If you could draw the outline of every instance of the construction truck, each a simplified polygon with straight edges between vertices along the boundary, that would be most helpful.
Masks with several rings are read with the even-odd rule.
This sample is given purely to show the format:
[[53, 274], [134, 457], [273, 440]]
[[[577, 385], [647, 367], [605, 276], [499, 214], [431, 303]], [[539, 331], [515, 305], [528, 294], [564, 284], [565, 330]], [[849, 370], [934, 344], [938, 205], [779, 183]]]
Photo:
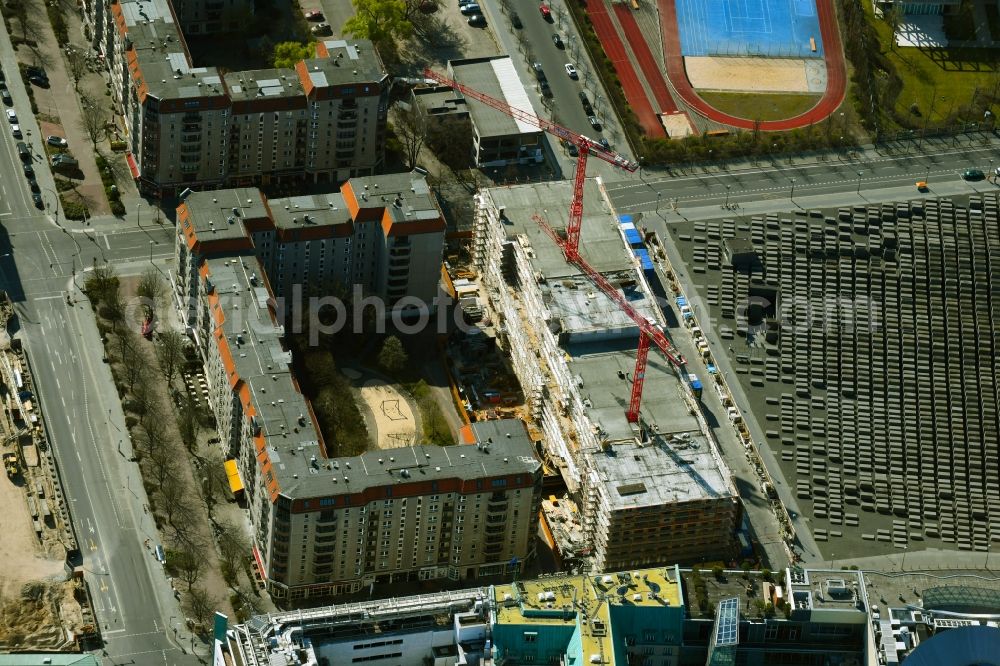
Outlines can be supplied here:
[[8, 452], [3, 454], [2, 458], [4, 467], [7, 475], [12, 481], [18, 478], [21, 473], [20, 465], [17, 454], [12, 452]]

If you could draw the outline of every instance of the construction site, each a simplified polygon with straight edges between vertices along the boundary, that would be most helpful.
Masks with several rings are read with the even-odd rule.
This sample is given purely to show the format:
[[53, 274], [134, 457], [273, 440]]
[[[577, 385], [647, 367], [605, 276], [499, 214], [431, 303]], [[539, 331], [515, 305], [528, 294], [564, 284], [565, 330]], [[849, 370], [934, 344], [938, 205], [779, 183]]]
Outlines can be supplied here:
[[98, 636], [82, 571], [71, 567], [78, 551], [53, 457], [47, 443], [43, 419], [34, 392], [30, 369], [19, 339], [8, 334], [15, 316], [10, 300], [4, 292], [0, 297], [0, 368], [3, 383], [2, 456], [7, 481], [0, 482], [0, 533], [0, 559], [4, 564], [0, 582], [0, 650], [44, 650], [81, 648]]
[[[629, 246], [624, 228], [609, 212], [596, 180], [583, 185], [583, 212], [579, 243], [580, 262], [569, 263], [553, 229], [563, 229], [569, 224], [569, 209], [552, 202], [567, 202], [573, 198], [573, 183], [559, 182], [484, 190], [478, 194], [473, 260], [486, 291], [499, 346], [508, 354], [522, 388], [530, 418], [539, 430], [547, 464], [559, 471], [569, 496], [579, 508], [579, 530], [573, 530], [574, 552], [590, 556], [586, 565], [602, 571], [648, 563], [730, 560], [735, 554], [735, 536], [742, 517], [742, 507], [728, 467], [722, 459], [685, 375], [669, 360], [655, 352], [641, 371], [641, 403], [634, 418], [629, 408], [636, 402], [634, 374], [646, 329], [640, 319], [663, 326], [663, 316], [641, 263]], [[593, 282], [592, 273], [603, 275], [606, 283]]]
[[712, 321], [726, 353], [756, 421], [754, 436], [772, 451], [825, 556], [842, 558], [930, 549], [990, 552], [1000, 540], [1000, 491], [992, 480], [998, 476], [998, 321], [993, 270], [1000, 248], [996, 230], [1000, 204], [995, 193], [958, 200], [934, 199], [678, 223], [673, 237], [704, 304], [703, 320]]

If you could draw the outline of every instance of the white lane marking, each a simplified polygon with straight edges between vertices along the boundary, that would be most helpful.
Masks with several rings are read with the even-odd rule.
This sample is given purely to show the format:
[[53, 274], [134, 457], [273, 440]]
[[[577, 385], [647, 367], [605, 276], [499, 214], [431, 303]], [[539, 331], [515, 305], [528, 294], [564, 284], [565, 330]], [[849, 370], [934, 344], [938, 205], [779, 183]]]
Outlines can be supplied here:
[[107, 234], [104, 235], [104, 240], [106, 247], [106, 249], [110, 250], [111, 248], [110, 249], [109, 239]]

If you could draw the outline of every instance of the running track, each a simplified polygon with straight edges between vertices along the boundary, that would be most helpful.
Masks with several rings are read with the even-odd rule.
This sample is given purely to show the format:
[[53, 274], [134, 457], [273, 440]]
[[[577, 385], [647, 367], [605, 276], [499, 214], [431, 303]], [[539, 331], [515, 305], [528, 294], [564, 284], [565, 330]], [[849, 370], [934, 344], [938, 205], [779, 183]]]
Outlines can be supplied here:
[[[817, 0], [817, 5], [821, 36], [824, 48], [828, 80], [824, 95], [814, 107], [800, 115], [789, 119], [759, 122], [759, 129], [767, 131], [784, 131], [814, 124], [827, 118], [840, 106], [845, 94], [847, 78], [836, 15], [832, 0]], [[688, 80], [681, 53], [675, 4], [674, 0], [658, 0], [664, 41], [667, 74], [678, 96], [697, 113], [715, 122], [745, 129], [753, 129], [756, 123], [753, 119], [738, 118], [718, 111], [699, 97]], [[645, 73], [649, 66], [656, 67], [647, 47], [643, 44], [649, 63], [644, 62], [638, 48], [636, 54]], [[639, 41], [630, 36], [633, 46]]]
[[[591, 22], [606, 54], [610, 58], [617, 73], [627, 100], [647, 136], [658, 138], [666, 138], [666, 133], [648, 99], [640, 81], [630, 62], [623, 43], [605, 7], [605, 0], [592, 0], [588, 3], [587, 8]], [[649, 61], [655, 64], [644, 39], [640, 39]], [[661, 83], [663, 77], [658, 77]], [[645, 64], [642, 70], [646, 70]]]
[[678, 109], [668, 89], [662, 74], [636, 21], [631, 8], [623, 3], [614, 3], [614, 10], [617, 18], [634, 53], [646, 80], [651, 88], [662, 113], [676, 113]]

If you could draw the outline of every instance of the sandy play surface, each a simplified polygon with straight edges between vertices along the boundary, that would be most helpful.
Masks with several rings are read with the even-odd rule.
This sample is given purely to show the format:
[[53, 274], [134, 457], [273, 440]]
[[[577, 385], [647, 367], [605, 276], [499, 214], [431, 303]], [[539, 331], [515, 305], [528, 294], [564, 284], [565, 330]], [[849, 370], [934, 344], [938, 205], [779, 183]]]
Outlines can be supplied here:
[[821, 93], [826, 88], [826, 74], [825, 63], [819, 59], [812, 59], [732, 57], [686, 57], [685, 64], [688, 77], [694, 89], [716, 91], [755, 92]]
[[374, 438], [379, 449], [387, 449], [411, 446], [416, 443], [416, 424], [413, 413], [408, 402], [395, 388], [378, 379], [368, 379], [359, 388], [362, 398], [375, 418], [377, 429]]

